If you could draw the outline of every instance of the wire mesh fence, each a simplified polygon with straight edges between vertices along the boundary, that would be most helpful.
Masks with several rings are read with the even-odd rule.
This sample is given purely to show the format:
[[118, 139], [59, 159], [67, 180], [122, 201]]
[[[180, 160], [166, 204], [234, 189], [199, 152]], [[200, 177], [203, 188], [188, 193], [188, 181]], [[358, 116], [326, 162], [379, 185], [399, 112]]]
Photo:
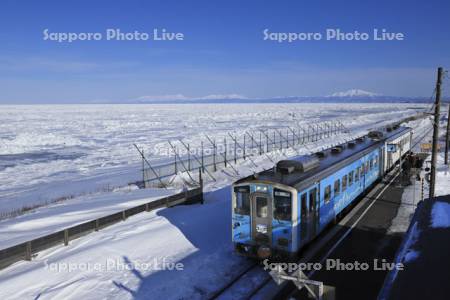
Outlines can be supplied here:
[[192, 147], [187, 143], [181, 140], [175, 141], [168, 141], [169, 156], [170, 162], [158, 165], [152, 165], [139, 147], [135, 145], [142, 158], [142, 183], [143, 187], [155, 186], [166, 187], [169, 178], [181, 172], [188, 174], [190, 180], [185, 184], [194, 185], [198, 184], [197, 175], [199, 169], [211, 179], [215, 180], [212, 173], [222, 168], [231, 167], [238, 175], [238, 171], [232, 166], [240, 161], [249, 160], [257, 166], [251, 157], [266, 155], [271, 152], [303, 145], [348, 132], [345, 126], [339, 121], [330, 121], [307, 125], [309, 127], [291, 127], [269, 128], [253, 131], [247, 131], [239, 135], [229, 132], [219, 140], [205, 135], [205, 139], [197, 143], [198, 147]]

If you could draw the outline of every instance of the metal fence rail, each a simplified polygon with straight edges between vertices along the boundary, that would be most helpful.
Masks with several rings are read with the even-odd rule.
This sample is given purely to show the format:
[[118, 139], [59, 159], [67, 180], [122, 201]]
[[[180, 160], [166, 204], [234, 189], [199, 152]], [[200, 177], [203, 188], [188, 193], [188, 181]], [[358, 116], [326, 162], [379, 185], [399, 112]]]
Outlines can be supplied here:
[[[315, 142], [329, 137], [348, 132], [344, 125], [339, 121], [325, 122], [310, 125], [306, 128], [298, 127], [292, 127], [270, 128], [253, 132], [246, 132], [239, 136], [229, 133], [220, 142], [205, 135], [205, 141], [201, 141], [199, 148], [191, 148], [189, 144], [180, 140], [176, 141], [168, 142], [171, 149], [171, 162], [153, 166], [148, 161], [143, 152], [136, 146], [141, 155], [143, 161], [142, 166], [143, 179], [142, 180], [144, 186], [158, 185], [165, 188], [164, 180], [181, 172], [190, 172], [199, 169], [207, 173], [208, 177], [214, 180], [214, 178], [210, 171], [216, 171], [223, 167], [231, 167], [236, 174], [239, 175], [238, 171], [232, 166], [239, 161], [248, 159], [256, 166], [251, 157], [262, 155], [266, 155], [269, 160], [273, 160], [266, 153], [294, 147], [298, 145], [304, 145], [311, 142]], [[189, 175], [194, 184], [196, 179]]]
[[123, 210], [113, 214], [102, 217], [67, 228], [48, 235], [31, 240], [2, 250], [0, 250], [0, 270], [16, 262], [23, 260], [31, 260], [34, 255], [39, 252], [61, 244], [68, 245], [70, 241], [76, 239], [93, 232], [125, 220], [129, 217], [142, 212], [148, 212], [157, 208], [168, 207], [180, 204], [189, 204], [203, 201], [203, 197], [202, 186], [162, 198], [134, 207]]

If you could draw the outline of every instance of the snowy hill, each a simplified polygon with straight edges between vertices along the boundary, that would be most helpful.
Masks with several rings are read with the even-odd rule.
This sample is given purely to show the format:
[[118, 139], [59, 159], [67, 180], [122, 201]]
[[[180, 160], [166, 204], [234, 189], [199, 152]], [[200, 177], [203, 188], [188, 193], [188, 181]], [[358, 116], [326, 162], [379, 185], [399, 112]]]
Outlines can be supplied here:
[[375, 97], [382, 96], [382, 95], [375, 93], [362, 90], [358, 89], [351, 89], [344, 92], [336, 92], [330, 95], [329, 97]]
[[185, 103], [342, 103], [390, 103], [394, 102], [401, 103], [420, 103], [429, 102], [429, 98], [417, 97], [409, 97], [385, 96], [380, 94], [359, 89], [351, 89], [346, 91], [336, 92], [326, 96], [294, 96], [262, 97], [257, 97], [253, 98], [238, 94], [216, 94], [199, 97], [189, 97], [179, 94], [174, 95], [152, 96], [144, 96], [134, 100], [129, 101], [126, 103], [144, 103], [148, 104], [165, 103], [178, 104]]

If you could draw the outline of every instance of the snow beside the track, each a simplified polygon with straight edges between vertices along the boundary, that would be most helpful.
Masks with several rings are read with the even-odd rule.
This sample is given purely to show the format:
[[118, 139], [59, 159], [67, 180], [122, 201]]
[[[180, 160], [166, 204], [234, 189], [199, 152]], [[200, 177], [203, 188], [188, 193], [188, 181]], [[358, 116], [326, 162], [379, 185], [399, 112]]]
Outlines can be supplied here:
[[[60, 246], [41, 252], [30, 262], [20, 262], [0, 272], [0, 299], [178, 299], [182, 298], [203, 299], [232, 279], [251, 263], [247, 260], [232, 253], [231, 232], [230, 184], [237, 179], [272, 166], [272, 162], [265, 155], [254, 158], [257, 168], [249, 160], [241, 162], [236, 168], [240, 174], [235, 174], [230, 167], [213, 174], [218, 181], [210, 181], [205, 174], [206, 205], [181, 206], [153, 211], [132, 216], [125, 222], [121, 222], [71, 242], [68, 247]], [[127, 191], [122, 190], [79, 197], [53, 206], [41, 208], [31, 214], [1, 222], [5, 227], [1, 237], [8, 237], [13, 228], [19, 229], [10, 240], [22, 238], [21, 232], [29, 236], [58, 227], [64, 222], [82, 215], [93, 217], [105, 207], [112, 210], [153, 197], [152, 192], [135, 190]], [[328, 120], [342, 116], [357, 135], [374, 126], [390, 122], [409, 113], [405, 106], [399, 105], [398, 110], [382, 105], [367, 105], [331, 105], [325, 108], [322, 104], [316, 108], [312, 105], [305, 106], [297, 113], [307, 122], [322, 118]], [[219, 108], [211, 108], [208, 117], [215, 118], [216, 128], [205, 129], [218, 136], [225, 130], [244, 130], [248, 127], [284, 124], [295, 106], [267, 105], [235, 108], [219, 113]], [[194, 138], [202, 115], [191, 112], [191, 121], [182, 123], [187, 126], [185, 132], [179, 124], [173, 124], [179, 131], [166, 131], [161, 127], [159, 132], [153, 134], [159, 138], [160, 144], [167, 137], [175, 138], [182, 131]], [[300, 149], [268, 155], [274, 161], [290, 156], [316, 150], [341, 140], [336, 138]], [[31, 187], [17, 183], [17, 198], [26, 199], [26, 189]], [[99, 168], [100, 178], [106, 179], [115, 170]], [[137, 165], [120, 166], [117, 170], [129, 169], [139, 174]], [[184, 270], [172, 270], [166, 269], [176, 263], [181, 263]], [[59, 182], [52, 182], [52, 178], [44, 178], [51, 187], [60, 186]], [[120, 160], [136, 156], [130, 152], [123, 156], [113, 158]], [[147, 131], [137, 132], [145, 144]], [[81, 180], [80, 170], [74, 170], [72, 176]], [[413, 124], [422, 126], [429, 125], [429, 121], [423, 120]], [[87, 168], [86, 177], [98, 182]], [[121, 152], [116, 146], [112, 145], [111, 153]], [[100, 210], [91, 209], [93, 203], [98, 203]], [[93, 161], [96, 154], [88, 154], [88, 160]], [[131, 202], [113, 201], [125, 198]], [[135, 269], [127, 269], [127, 265], [134, 265]], [[123, 148], [125, 143], [124, 137], [121, 142]], [[259, 120], [255, 126], [252, 120]], [[60, 219], [61, 212], [66, 215]]]
[[40, 208], [32, 212], [18, 217], [0, 221], [0, 249], [7, 248], [45, 235], [50, 234], [81, 223], [90, 221], [105, 216], [161, 198], [168, 195], [175, 194], [179, 190], [149, 189], [145, 189], [137, 190], [132, 187], [129, 189], [121, 189], [117, 191], [109, 193], [104, 193], [82, 196], [47, 207]]

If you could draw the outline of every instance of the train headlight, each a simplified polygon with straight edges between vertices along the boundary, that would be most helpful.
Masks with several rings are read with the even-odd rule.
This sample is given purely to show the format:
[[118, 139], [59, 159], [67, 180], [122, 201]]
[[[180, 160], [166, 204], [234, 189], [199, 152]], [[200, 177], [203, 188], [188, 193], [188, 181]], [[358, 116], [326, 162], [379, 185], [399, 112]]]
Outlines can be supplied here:
[[268, 189], [267, 186], [258, 186], [260, 185], [256, 186], [256, 191], [261, 192], [267, 192]]

